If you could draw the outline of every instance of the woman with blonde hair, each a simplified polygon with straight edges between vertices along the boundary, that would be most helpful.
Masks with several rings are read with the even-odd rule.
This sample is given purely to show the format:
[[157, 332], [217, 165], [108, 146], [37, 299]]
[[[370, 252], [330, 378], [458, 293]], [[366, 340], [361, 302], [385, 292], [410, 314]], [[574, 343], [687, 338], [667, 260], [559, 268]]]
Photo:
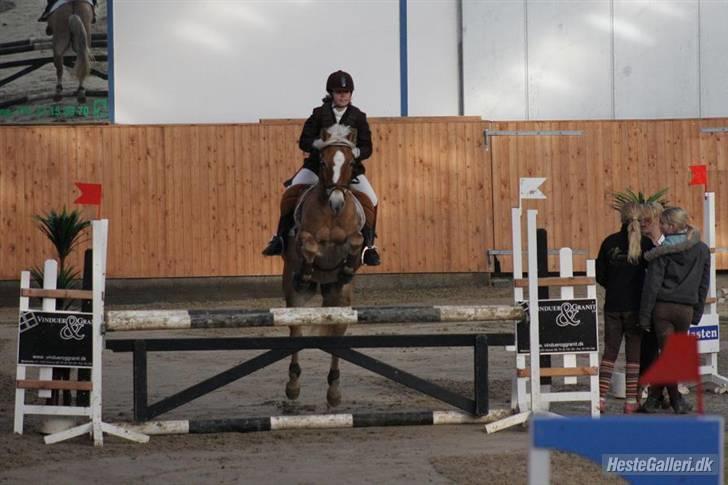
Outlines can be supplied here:
[[[690, 225], [687, 211], [678, 207], [671, 207], [663, 211], [660, 217], [660, 227], [665, 237], [661, 245], [647, 252], [645, 256], [648, 266], [642, 293], [639, 322], [642, 329], [648, 332], [654, 330], [661, 351], [669, 335], [676, 333], [686, 333], [691, 325], [698, 325], [702, 316], [710, 278], [710, 252], [708, 246], [700, 240], [700, 232]], [[689, 407], [680, 394], [676, 385], [671, 385], [667, 388], [673, 410], [678, 414], [684, 414], [689, 411]], [[659, 410], [659, 398], [662, 393], [663, 386], [651, 386], [648, 397], [642, 408], [645, 412], [651, 413]]]
[[664, 238], [660, 229], [659, 220], [660, 216], [664, 209], [662, 204], [660, 202], [650, 201], [641, 204], [640, 227], [642, 234], [650, 239], [654, 246], [659, 246]]
[[599, 369], [600, 383], [600, 408], [603, 413], [606, 409], [606, 397], [623, 338], [625, 342], [626, 366], [626, 401], [623, 412], [630, 414], [638, 410], [637, 395], [638, 389], [641, 331], [638, 322], [640, 299], [645, 273], [645, 263], [642, 256], [644, 251], [653, 247], [648, 238], [642, 236], [640, 227], [641, 205], [635, 202], [628, 202], [620, 205], [621, 230], [610, 235], [602, 242], [596, 262], [596, 278], [598, 283], [605, 288], [604, 321], [604, 351]]
[[[650, 239], [654, 247], [661, 245], [665, 238], [661, 231], [659, 222], [660, 216], [664, 209], [664, 205], [656, 201], [644, 201], [641, 206], [642, 208], [640, 220], [640, 227], [643, 235]], [[640, 356], [640, 376], [656, 361], [659, 354], [659, 346], [654, 332], [644, 332], [641, 339]], [[660, 403], [663, 408], [669, 407], [669, 399], [663, 394], [660, 399]], [[640, 397], [645, 398], [646, 389], [641, 389], [639, 392]]]

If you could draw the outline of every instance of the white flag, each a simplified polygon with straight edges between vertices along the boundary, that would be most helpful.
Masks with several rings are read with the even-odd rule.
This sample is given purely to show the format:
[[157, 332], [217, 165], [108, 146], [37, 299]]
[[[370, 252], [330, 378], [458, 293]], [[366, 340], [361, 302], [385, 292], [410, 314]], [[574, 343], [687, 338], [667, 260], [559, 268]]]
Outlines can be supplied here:
[[520, 199], [545, 199], [546, 197], [539, 189], [546, 179], [542, 177], [535, 177], [531, 178], [520, 178]]

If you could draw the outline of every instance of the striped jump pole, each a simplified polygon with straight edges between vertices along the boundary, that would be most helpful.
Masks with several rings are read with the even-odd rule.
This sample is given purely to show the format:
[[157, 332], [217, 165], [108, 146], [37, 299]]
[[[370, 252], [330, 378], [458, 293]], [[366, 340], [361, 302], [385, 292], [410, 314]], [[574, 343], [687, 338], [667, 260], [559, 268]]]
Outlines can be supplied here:
[[110, 311], [106, 313], [106, 331], [112, 331], [191, 329], [255, 327], [266, 327], [312, 325], [408, 323], [475, 322], [506, 321], [521, 320], [524, 311], [518, 306], [498, 305], [444, 305], [433, 306], [347, 307], [306, 307], [276, 308], [259, 310], [243, 309], [221, 310], [176, 310]]
[[148, 421], [140, 424], [116, 423], [123, 428], [148, 435], [197, 434], [232, 432], [250, 432], [299, 429], [323, 429], [400, 426], [446, 425], [461, 424], [487, 424], [504, 418], [510, 414], [510, 410], [497, 409], [484, 416], [477, 417], [458, 411], [385, 412], [377, 413], [339, 414], [257, 417], [232, 419]]

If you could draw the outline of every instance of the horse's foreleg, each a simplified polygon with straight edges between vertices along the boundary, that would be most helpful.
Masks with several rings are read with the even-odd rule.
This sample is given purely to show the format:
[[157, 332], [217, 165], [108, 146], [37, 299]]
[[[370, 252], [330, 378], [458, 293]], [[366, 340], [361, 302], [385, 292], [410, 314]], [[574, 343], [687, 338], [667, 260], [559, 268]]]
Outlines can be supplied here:
[[[300, 394], [300, 382], [301, 370], [298, 358], [298, 352], [292, 353], [292, 355], [289, 367], [289, 380], [286, 385], [286, 395], [289, 399], [294, 400], [298, 398]], [[302, 334], [302, 328], [299, 326], [290, 326], [290, 337], [300, 337]]]
[[86, 95], [86, 91], [82, 83], [79, 83], [78, 89], [77, 89], [75, 93], [77, 100], [79, 104], [85, 104], [87, 100]]
[[339, 275], [339, 282], [343, 285], [350, 283], [352, 281], [354, 274], [361, 264], [361, 251], [363, 242], [363, 238], [359, 232], [350, 236], [348, 240], [349, 248], [349, 252]]
[[[328, 385], [327, 396], [327, 402], [329, 406], [334, 407], [338, 406], [341, 402], [340, 380], [339, 357], [332, 355], [331, 359], [330, 368], [327, 378]], [[327, 335], [332, 336], [340, 336], [344, 334], [346, 329], [346, 325], [334, 325], [327, 327]]]
[[53, 99], [56, 103], [62, 101], [63, 93], [62, 78], [64, 66], [63, 65], [63, 54], [54, 54], [54, 63], [56, 70], [57, 82], [55, 92]]
[[300, 292], [306, 290], [311, 280], [313, 273], [313, 263], [320, 250], [320, 246], [312, 234], [306, 231], [301, 231], [298, 241], [301, 248], [302, 261], [299, 269], [294, 275], [294, 286], [296, 290]]

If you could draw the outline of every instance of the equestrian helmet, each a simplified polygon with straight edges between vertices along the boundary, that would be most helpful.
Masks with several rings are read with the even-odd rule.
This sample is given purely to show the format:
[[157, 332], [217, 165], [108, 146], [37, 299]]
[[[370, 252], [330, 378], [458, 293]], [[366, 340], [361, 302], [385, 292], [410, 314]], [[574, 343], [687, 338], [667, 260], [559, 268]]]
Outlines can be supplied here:
[[339, 70], [329, 75], [326, 85], [326, 91], [330, 93], [336, 90], [347, 90], [353, 92], [354, 88], [354, 84], [353, 79], [349, 73]]

